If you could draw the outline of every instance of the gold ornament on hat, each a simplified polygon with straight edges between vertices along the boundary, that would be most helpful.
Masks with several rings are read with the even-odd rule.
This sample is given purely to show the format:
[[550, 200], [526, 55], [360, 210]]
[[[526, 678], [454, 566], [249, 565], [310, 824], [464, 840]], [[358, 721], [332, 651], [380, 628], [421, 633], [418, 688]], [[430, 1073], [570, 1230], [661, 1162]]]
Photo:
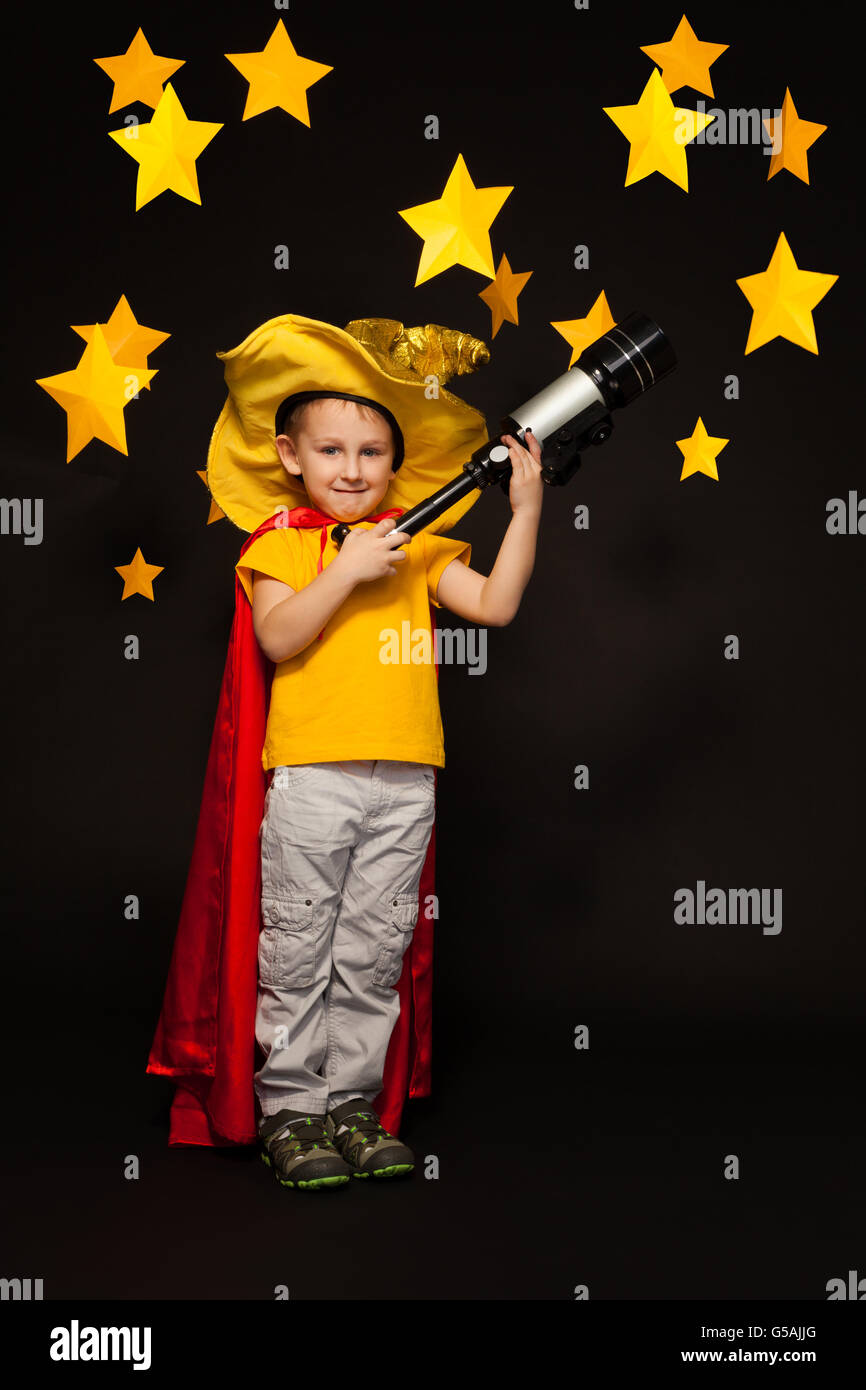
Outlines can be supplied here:
[[453, 376], [471, 372], [490, 361], [489, 350], [484, 342], [466, 333], [435, 324], [406, 328], [400, 321], [384, 318], [355, 319], [345, 326], [345, 331], [351, 334], [371, 352], [388, 360], [392, 371], [403, 372], [413, 379], [435, 376], [442, 386]]
[[[279, 508], [310, 504], [302, 482], [282, 468], [274, 438], [274, 418], [280, 404], [296, 393], [330, 389], [374, 400], [394, 414], [404, 439], [404, 458], [377, 510], [411, 509], [451, 480], [488, 436], [484, 415], [445, 387], [450, 378], [471, 373], [491, 359], [487, 344], [469, 334], [437, 324], [409, 327], [391, 318], [354, 319], [344, 328], [290, 313], [261, 324], [236, 348], [216, 355], [224, 363], [228, 397], [213, 432], [208, 453], [207, 480], [215, 502], [235, 525], [250, 533]], [[447, 533], [475, 502], [481, 492], [475, 488], [425, 528], [439, 534]]]

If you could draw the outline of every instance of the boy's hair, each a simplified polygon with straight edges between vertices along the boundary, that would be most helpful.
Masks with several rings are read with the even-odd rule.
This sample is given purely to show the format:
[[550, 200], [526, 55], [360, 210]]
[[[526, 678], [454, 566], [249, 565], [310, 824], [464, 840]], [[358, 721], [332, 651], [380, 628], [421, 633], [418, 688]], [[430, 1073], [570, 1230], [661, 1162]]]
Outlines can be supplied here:
[[[296, 404], [289, 412], [281, 425], [281, 434], [292, 435], [293, 430], [301, 429], [306, 411], [317, 402], [308, 400]], [[350, 406], [362, 413], [365, 419], [371, 422], [383, 422], [388, 425], [392, 446], [396, 450], [396, 445], [390, 425], [380, 411], [376, 411], [373, 407], [336, 397], [328, 399], [344, 407]]]

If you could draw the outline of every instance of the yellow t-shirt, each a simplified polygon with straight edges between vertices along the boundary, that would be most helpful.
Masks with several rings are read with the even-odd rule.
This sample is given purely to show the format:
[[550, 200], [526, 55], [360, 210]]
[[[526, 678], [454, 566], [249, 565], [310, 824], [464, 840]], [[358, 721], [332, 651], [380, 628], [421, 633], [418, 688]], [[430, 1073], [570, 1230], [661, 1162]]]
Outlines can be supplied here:
[[[472, 544], [422, 530], [402, 546], [407, 558], [398, 563], [397, 574], [358, 584], [303, 651], [275, 665], [262, 761], [265, 770], [283, 764], [364, 759], [388, 759], [424, 762], [444, 768], [444, 746], [428, 599], [439, 607], [436, 595], [442, 572], [456, 558], [469, 565]], [[275, 527], [250, 545], [235, 567], [250, 603], [254, 570], [287, 583], [297, 592], [316, 578], [322, 528]], [[329, 527], [322, 557], [322, 570], [339, 554]]]

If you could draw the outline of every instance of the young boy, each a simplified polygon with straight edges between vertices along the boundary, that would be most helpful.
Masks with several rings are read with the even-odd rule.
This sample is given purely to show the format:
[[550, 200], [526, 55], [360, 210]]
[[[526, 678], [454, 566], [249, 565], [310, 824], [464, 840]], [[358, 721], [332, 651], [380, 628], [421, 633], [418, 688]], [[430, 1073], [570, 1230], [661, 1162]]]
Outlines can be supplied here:
[[[422, 344], [391, 321], [359, 321], [343, 331], [292, 315], [264, 326], [225, 359], [238, 433], [226, 443], [218, 422], [207, 470], [213, 496], [234, 521], [255, 529], [236, 566], [238, 582], [251, 606], [254, 636], [273, 673], [261, 761], [271, 778], [261, 822], [261, 930], [258, 936], [255, 1036], [265, 1060], [254, 1075], [263, 1158], [285, 1186], [317, 1190], [344, 1185], [351, 1176], [393, 1177], [413, 1170], [413, 1152], [385, 1128], [372, 1104], [382, 1092], [386, 1052], [401, 1006], [395, 988], [419, 915], [418, 889], [434, 818], [435, 768], [445, 766], [442, 729], [433, 659], [388, 660], [388, 636], [408, 621], [411, 634], [430, 633], [430, 601], [485, 627], [511, 622], [532, 571], [543, 489], [537, 440], [527, 450], [509, 435], [511, 520], [489, 578], [469, 568], [470, 546], [425, 529], [410, 538], [393, 518], [459, 472], [471, 432], [474, 447], [486, 437], [475, 412], [443, 389], [431, 400], [422, 389], [438, 342], [430, 325]], [[460, 366], [466, 336], [436, 329], [460, 341], [439, 340], [438, 382]], [[400, 329], [384, 354], [369, 333], [370, 324]], [[161, 1064], [156, 1045], [148, 1069], [180, 1077], [182, 1069]], [[330, 533], [339, 521], [353, 527], [339, 550]], [[268, 453], [262, 439], [264, 418], [275, 420]], [[285, 497], [305, 501], [288, 511]]]

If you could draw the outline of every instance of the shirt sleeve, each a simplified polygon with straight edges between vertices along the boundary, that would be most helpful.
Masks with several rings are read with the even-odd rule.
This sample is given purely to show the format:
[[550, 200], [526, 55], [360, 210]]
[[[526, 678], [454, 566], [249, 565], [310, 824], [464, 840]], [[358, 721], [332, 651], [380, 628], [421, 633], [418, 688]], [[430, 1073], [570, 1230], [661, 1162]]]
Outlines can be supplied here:
[[421, 530], [420, 534], [424, 539], [428, 592], [430, 599], [436, 607], [442, 607], [436, 596], [442, 573], [453, 560], [458, 559], [468, 566], [471, 556], [471, 543]]
[[236, 571], [248, 600], [252, 605], [253, 573], [257, 571], [286, 583], [297, 591], [299, 570], [297, 562], [297, 552], [298, 536], [296, 528], [276, 527], [262, 535], [248, 547], [236, 565]]

